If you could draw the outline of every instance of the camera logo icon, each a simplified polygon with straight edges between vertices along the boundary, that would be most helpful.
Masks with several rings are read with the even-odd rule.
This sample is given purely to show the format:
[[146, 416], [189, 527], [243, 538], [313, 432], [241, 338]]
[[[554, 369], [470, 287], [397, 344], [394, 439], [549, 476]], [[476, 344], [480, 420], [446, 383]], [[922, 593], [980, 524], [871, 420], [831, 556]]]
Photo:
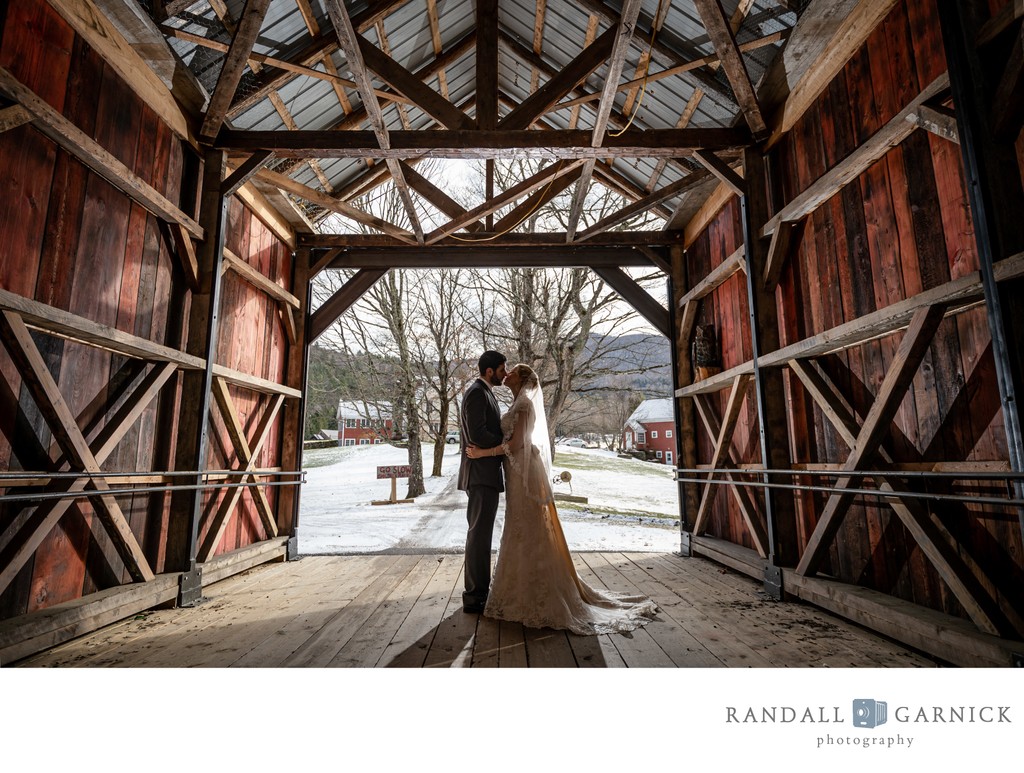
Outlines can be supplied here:
[[872, 728], [887, 723], [887, 703], [870, 699], [854, 699], [852, 708], [853, 712], [853, 723], [854, 727]]

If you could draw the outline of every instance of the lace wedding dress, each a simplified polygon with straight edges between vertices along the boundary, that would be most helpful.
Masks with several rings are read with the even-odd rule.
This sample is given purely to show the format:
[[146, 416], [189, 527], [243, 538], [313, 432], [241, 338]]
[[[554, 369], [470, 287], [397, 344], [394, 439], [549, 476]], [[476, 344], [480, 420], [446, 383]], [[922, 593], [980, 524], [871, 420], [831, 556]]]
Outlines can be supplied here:
[[503, 531], [484, 615], [496, 619], [517, 622], [532, 628], [548, 627], [585, 635], [630, 631], [646, 624], [658, 609], [654, 602], [643, 596], [633, 596], [592, 588], [577, 575], [561, 526], [553, 499], [550, 478], [550, 449], [539, 386], [524, 387], [501, 422], [506, 442], [506, 508]]

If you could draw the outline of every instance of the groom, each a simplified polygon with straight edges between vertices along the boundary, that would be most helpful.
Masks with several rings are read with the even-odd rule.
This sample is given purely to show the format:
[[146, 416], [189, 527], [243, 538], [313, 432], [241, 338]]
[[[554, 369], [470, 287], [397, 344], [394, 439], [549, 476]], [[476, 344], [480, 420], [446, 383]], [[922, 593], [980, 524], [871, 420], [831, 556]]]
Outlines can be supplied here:
[[[499, 495], [504, 489], [502, 472], [500, 410], [492, 388], [501, 384], [506, 374], [506, 357], [497, 351], [485, 351], [478, 360], [479, 376], [464, 393], [460, 417], [461, 433], [461, 459], [458, 482], [458, 488], [468, 493], [469, 501], [467, 511], [468, 526], [465, 561], [465, 590], [463, 594], [463, 610], [468, 613], [480, 613], [484, 610], [490, 582], [491, 543]], [[468, 444], [484, 449], [497, 449], [494, 456], [469, 460], [466, 453]]]

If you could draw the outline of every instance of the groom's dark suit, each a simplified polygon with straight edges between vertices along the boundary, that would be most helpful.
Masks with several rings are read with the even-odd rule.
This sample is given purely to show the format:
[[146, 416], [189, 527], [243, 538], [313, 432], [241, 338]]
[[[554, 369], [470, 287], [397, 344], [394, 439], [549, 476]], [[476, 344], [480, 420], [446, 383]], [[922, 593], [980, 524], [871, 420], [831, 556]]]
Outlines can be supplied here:
[[503, 438], [500, 423], [500, 409], [491, 388], [481, 379], [476, 379], [464, 393], [460, 418], [461, 430], [461, 461], [457, 488], [468, 492], [469, 499], [467, 511], [468, 527], [465, 562], [465, 590], [462, 601], [466, 607], [482, 607], [486, 600], [490, 581], [491, 542], [499, 495], [504, 489], [501, 456], [469, 459], [466, 453], [467, 444], [484, 449], [493, 448], [501, 444]]

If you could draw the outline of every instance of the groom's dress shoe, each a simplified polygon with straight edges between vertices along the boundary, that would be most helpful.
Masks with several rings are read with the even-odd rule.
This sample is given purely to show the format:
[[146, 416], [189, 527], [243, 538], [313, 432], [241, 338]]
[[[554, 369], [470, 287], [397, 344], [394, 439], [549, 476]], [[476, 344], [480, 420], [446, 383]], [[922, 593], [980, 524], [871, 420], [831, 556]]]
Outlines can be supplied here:
[[484, 612], [485, 606], [484, 604], [476, 604], [470, 605], [465, 603], [463, 607], [463, 612], [470, 614], [480, 614]]

